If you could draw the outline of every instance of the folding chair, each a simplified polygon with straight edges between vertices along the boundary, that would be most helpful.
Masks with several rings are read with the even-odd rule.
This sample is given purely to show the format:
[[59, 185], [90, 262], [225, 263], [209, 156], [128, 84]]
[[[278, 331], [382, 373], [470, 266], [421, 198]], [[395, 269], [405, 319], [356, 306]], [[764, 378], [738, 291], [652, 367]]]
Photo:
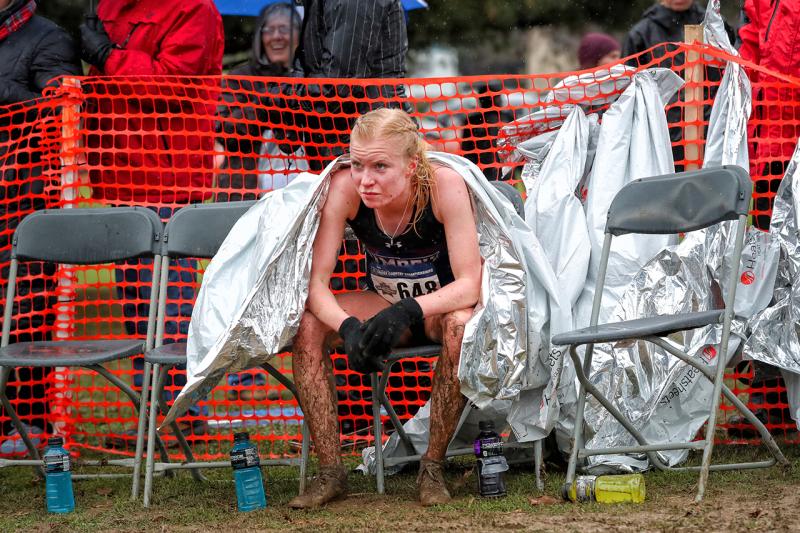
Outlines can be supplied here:
[[[10, 328], [18, 265], [20, 261], [41, 261], [77, 265], [101, 264], [142, 257], [154, 258], [153, 270], [159, 269], [161, 248], [162, 222], [152, 210], [138, 207], [119, 207], [119, 208], [46, 210], [31, 213], [18, 226], [13, 237], [10, 268], [0, 348], [0, 400], [24, 442], [32, 460], [2, 460], [0, 466], [29, 465], [41, 467], [41, 457], [5, 393], [6, 387], [11, 370], [17, 367], [47, 367], [62, 366], [87, 368], [104, 377], [130, 398], [136, 409], [140, 409], [140, 394], [102, 365], [142, 353], [153, 345], [154, 308], [148, 318], [147, 339], [105, 340], [60, 340], [16, 343], [9, 345]], [[106, 465], [132, 467], [130, 458], [98, 461], [83, 461], [82, 464], [92, 466]], [[93, 475], [77, 475], [72, 477], [109, 477], [115, 474], [97, 474]], [[158, 281], [154, 274], [151, 287], [154, 295], [157, 291]], [[166, 450], [160, 442], [161, 453], [166, 455]]]
[[[415, 448], [404, 430], [401, 422], [392, 406], [386, 393], [393, 365], [407, 358], [436, 358], [441, 352], [441, 345], [433, 344], [417, 347], [393, 349], [385, 361], [385, 372], [370, 374], [372, 394], [373, 430], [375, 446], [376, 476], [377, 492], [383, 495], [385, 491], [385, 467], [419, 461], [422, 456], [416, 455], [393, 457], [384, 457], [382, 446], [382, 433], [381, 406], [387, 415], [399, 437], [411, 451]], [[524, 204], [518, 191], [507, 182], [490, 181], [511, 203], [518, 215], [524, 219]], [[534, 456], [537, 487], [543, 490], [543, 482], [541, 478], [542, 448], [541, 441], [534, 441]], [[473, 448], [448, 449], [447, 457], [471, 454], [475, 452]], [[468, 403], [456, 428], [460, 428], [474, 406]], [[507, 447], [525, 447], [528, 443], [507, 444]]]
[[[578, 460], [597, 455], [645, 453], [655, 467], [661, 470], [700, 470], [696, 501], [702, 500], [709, 470], [730, 470], [742, 468], [758, 468], [788, 463], [766, 428], [756, 417], [723, 383], [725, 355], [718, 356], [715, 371], [711, 370], [667, 340], [669, 334], [716, 324], [723, 325], [719, 354], [727, 354], [737, 284], [752, 186], [748, 173], [738, 166], [725, 166], [637, 180], [623, 187], [613, 200], [609, 210], [589, 327], [557, 335], [552, 340], [555, 345], [570, 345], [569, 352], [580, 383], [575, 427], [566, 481], [573, 483]], [[598, 319], [612, 237], [629, 234], [671, 234], [697, 230], [720, 222], [738, 220], [734, 250], [726, 259], [732, 266], [726, 282], [725, 308], [674, 315], [663, 315], [598, 325]], [[614, 342], [640, 339], [654, 344], [700, 371], [714, 386], [704, 441], [650, 444], [626, 417], [589, 380], [594, 344]], [[714, 431], [721, 392], [757, 429], [773, 457], [767, 461], [711, 465]], [[583, 443], [585, 401], [587, 391], [635, 438], [639, 445], [597, 449], [586, 449]], [[703, 449], [701, 467], [669, 467], [660, 460], [657, 450]], [[582, 363], [577, 352], [577, 346], [586, 345], [586, 353]]]
[[[154, 445], [156, 434], [157, 411], [167, 412], [163, 394], [168, 371], [175, 366], [186, 363], [186, 342], [163, 345], [163, 339], [168, 282], [169, 260], [177, 258], [212, 258], [236, 222], [255, 202], [249, 201], [224, 203], [194, 204], [178, 210], [167, 223], [164, 236], [163, 255], [160, 272], [160, 286], [155, 343], [156, 347], [145, 354], [145, 364], [143, 390], [150, 388], [150, 404], [143, 503], [146, 508], [150, 505], [153, 479], [155, 471], [165, 472], [177, 469], [191, 469], [195, 479], [203, 479], [197, 468], [230, 468], [229, 461], [205, 462], [195, 462], [191, 448], [180, 431], [173, 431], [187, 460], [183, 463], [154, 462]], [[304, 492], [310, 439], [307, 426], [302, 423], [301, 458], [290, 458], [262, 460], [261, 465], [300, 465], [300, 494]], [[263, 364], [262, 368], [298, 398], [294, 384], [270, 364]], [[141, 462], [146, 417], [144, 408], [140, 413], [136, 449], [136, 459]], [[138, 495], [138, 475], [134, 475], [133, 495]]]

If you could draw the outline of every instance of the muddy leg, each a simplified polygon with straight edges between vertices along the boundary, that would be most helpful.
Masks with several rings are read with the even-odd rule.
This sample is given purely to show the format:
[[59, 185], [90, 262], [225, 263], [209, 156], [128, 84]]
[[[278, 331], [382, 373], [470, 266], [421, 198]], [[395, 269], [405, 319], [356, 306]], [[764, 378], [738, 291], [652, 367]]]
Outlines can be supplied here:
[[[452, 437], [461, 414], [466, 404], [466, 399], [461, 393], [457, 373], [462, 339], [464, 332], [464, 326], [472, 314], [472, 310], [457, 310], [442, 316], [440, 322], [441, 342], [443, 346], [442, 353], [436, 365], [431, 396], [430, 423], [430, 441], [425, 457], [435, 461], [440, 461], [444, 459], [448, 445]], [[435, 331], [431, 338], [439, 337]]]
[[305, 419], [308, 424], [317, 455], [321, 466], [337, 466], [342, 464], [339, 447], [339, 431], [335, 392], [332, 386], [332, 367], [326, 340], [330, 333], [329, 329], [310, 313], [305, 312], [293, 344], [294, 357], [293, 362], [294, 380], [299, 393]]

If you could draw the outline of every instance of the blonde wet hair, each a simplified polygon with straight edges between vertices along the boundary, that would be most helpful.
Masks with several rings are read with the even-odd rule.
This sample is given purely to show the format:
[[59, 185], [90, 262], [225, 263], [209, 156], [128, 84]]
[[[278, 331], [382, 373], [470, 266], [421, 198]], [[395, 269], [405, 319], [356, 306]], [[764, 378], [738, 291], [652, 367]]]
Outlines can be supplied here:
[[369, 112], [359, 117], [352, 128], [351, 137], [363, 141], [369, 141], [380, 138], [393, 141], [393, 146], [397, 146], [409, 161], [416, 160], [417, 164], [411, 179], [413, 189], [415, 213], [411, 223], [416, 232], [416, 225], [429, 201], [434, 184], [433, 175], [433, 169], [426, 153], [429, 147], [420, 134], [418, 126], [407, 113], [400, 109], [380, 108]]

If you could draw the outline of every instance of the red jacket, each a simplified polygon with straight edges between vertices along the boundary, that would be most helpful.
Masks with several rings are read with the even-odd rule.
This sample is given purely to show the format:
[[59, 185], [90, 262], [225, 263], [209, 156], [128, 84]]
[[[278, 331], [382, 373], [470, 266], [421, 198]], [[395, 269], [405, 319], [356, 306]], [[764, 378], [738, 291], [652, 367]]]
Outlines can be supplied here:
[[[101, 78], [86, 92], [98, 94], [95, 109], [97, 115], [88, 114], [86, 122], [88, 155], [94, 197], [114, 202], [160, 204], [183, 203], [208, 198], [212, 183], [213, 117], [215, 112], [218, 80], [209, 80], [205, 83], [177, 78], [113, 80]], [[91, 74], [110, 76], [191, 76], [220, 75], [224, 43], [222, 20], [212, 0], [100, 0], [97, 13], [111, 39], [119, 48], [111, 52], [102, 72], [92, 69]]]
[[[738, 31], [742, 42], [739, 51], [742, 57], [772, 71], [800, 77], [800, 0], [746, 0], [744, 6], [745, 15], [748, 20]], [[751, 137], [755, 140], [755, 163], [765, 164], [775, 161], [788, 161], [791, 157], [800, 134], [800, 90], [788, 87], [787, 83], [757, 72], [750, 72], [754, 87], [754, 113], [751, 119], [753, 130]]]

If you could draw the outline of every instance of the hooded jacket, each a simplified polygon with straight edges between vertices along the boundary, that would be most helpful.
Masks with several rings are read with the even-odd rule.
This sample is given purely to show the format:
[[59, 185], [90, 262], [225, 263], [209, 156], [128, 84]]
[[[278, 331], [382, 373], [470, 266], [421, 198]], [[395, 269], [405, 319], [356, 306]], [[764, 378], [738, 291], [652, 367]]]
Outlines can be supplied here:
[[[800, 30], [800, 2], [783, 0], [746, 0], [744, 5], [745, 23], [739, 30], [741, 41], [739, 52], [741, 57], [773, 71], [794, 76], [800, 76], [800, 40], [797, 35]], [[800, 127], [797, 123], [798, 109], [800, 102], [800, 90], [794, 89], [763, 86], [763, 82], [779, 81], [752, 70], [749, 74], [755, 90], [753, 121], [758, 129], [751, 137], [762, 140], [755, 148], [755, 158], [763, 162], [772, 160], [782, 163], [790, 160], [800, 132]], [[754, 169], [754, 175], [764, 174], [762, 170]], [[783, 175], [782, 165], [777, 174]]]
[[[684, 42], [684, 26], [701, 24], [705, 16], [705, 10], [695, 2], [690, 8], [684, 11], [674, 11], [660, 4], [654, 5], [645, 11], [641, 20], [634, 25], [627, 35], [623, 43], [622, 52], [623, 57], [639, 53], [661, 43]], [[656, 50], [651, 54], [646, 54], [639, 58], [638, 63], [645, 64], [664, 55], [675, 47], [663, 47]], [[675, 56], [674, 65], [682, 65], [684, 61], [683, 55]], [[672, 68], [672, 60], [668, 64], [662, 63], [656, 66]]]
[[[266, 110], [272, 106], [270, 96], [278, 90], [279, 84], [271, 78], [290, 76], [290, 68], [271, 63], [263, 48], [261, 30], [273, 14], [285, 8], [285, 4], [276, 3], [265, 7], [260, 14], [254, 33], [249, 61], [232, 69], [229, 74], [233, 76], [250, 76], [267, 78], [259, 81], [228, 77], [223, 79], [222, 103], [218, 109], [218, 120], [215, 126], [218, 142], [226, 149], [226, 172], [219, 174], [219, 188], [240, 191], [254, 190], [258, 187], [257, 160], [266, 130], [271, 126], [279, 125], [282, 117], [276, 112], [270, 113]], [[223, 191], [216, 196], [218, 201], [245, 199], [255, 199], [255, 193], [230, 193]], [[295, 12], [291, 25], [292, 31], [300, 31], [301, 19]], [[273, 131], [273, 136], [282, 139], [283, 131], [279, 127]], [[293, 147], [288, 147], [285, 153], [293, 153]]]
[[[212, 80], [206, 90], [195, 81], [191, 83], [180, 80], [169, 84], [169, 95], [160, 100], [148, 95], [90, 101], [101, 115], [127, 115], [124, 130], [114, 131], [94, 120], [87, 120], [87, 143], [94, 197], [117, 203], [131, 202], [157, 204], [183, 203], [204, 200], [209, 195], [197, 189], [212, 186], [213, 117], [217, 95]], [[220, 74], [224, 44], [222, 20], [212, 0], [101, 0], [96, 12], [116, 48], [111, 52], [102, 70], [92, 69], [90, 74], [112, 76], [207, 76]], [[162, 94], [166, 79], [153, 81], [153, 93]], [[106, 93], [109, 80], [100, 80], [97, 89]], [[181, 113], [193, 120], [180, 120]], [[151, 92], [144, 81], [145, 87], [137, 90]]]

